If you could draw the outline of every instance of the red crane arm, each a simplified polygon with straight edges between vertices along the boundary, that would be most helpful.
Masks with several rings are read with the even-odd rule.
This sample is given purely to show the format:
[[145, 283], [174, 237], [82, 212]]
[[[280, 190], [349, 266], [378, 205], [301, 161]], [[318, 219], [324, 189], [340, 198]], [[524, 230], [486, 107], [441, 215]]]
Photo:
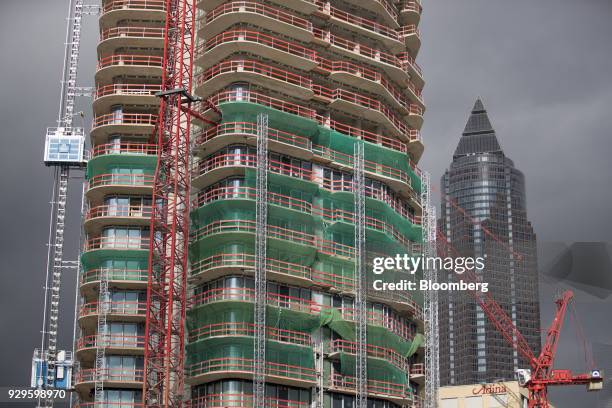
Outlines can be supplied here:
[[570, 290], [564, 292], [561, 298], [556, 301], [557, 306], [557, 310], [555, 317], [548, 330], [545, 343], [541, 353], [537, 360], [537, 365], [534, 371], [534, 378], [546, 378], [553, 366], [562, 327], [564, 322], [568, 304], [573, 299], [573, 292]]
[[[479, 305], [497, 330], [512, 347], [516, 348], [519, 353], [530, 362], [532, 369], [536, 367], [538, 361], [526, 340], [514, 324], [512, 320], [496, 302], [491, 295], [487, 292], [486, 296], [483, 296], [480, 291], [474, 290], [469, 292]], [[473, 271], [466, 271], [462, 276], [467, 282], [478, 283], [480, 280]], [[446, 247], [444, 253], [448, 254], [450, 245], [444, 235], [438, 229], [437, 233], [438, 237], [438, 243], [443, 243]]]

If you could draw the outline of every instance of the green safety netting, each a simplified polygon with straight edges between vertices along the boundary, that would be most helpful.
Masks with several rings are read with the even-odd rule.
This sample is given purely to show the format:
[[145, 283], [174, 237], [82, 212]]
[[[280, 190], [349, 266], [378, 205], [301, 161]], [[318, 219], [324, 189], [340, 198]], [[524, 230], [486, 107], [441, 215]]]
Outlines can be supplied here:
[[[381, 359], [371, 358], [367, 358], [367, 378], [370, 380], [382, 381], [397, 384], [408, 385], [408, 377], [405, 371], [386, 361]], [[347, 376], [356, 377], [356, 357], [357, 356], [343, 352], [339, 352], [340, 362], [340, 373]]]
[[[320, 125], [316, 121], [249, 102], [227, 102], [220, 105], [223, 115], [223, 123], [230, 122], [247, 122], [256, 123], [258, 113], [268, 113], [269, 128], [276, 129], [310, 138], [314, 144], [333, 149], [353, 156], [355, 138], [330, 129]], [[364, 147], [365, 159], [383, 164], [390, 167], [402, 170], [408, 174], [412, 182], [412, 187], [417, 193], [421, 193], [421, 180], [409, 164], [408, 155], [364, 140]]]
[[88, 179], [94, 176], [102, 174], [140, 174], [153, 175], [156, 167], [157, 157], [153, 155], [107, 154], [106, 154], [94, 158], [88, 161], [87, 165], [86, 176]]
[[[198, 327], [210, 324], [229, 322], [236, 322], [253, 323], [254, 319], [254, 303], [235, 301], [224, 301], [203, 305], [195, 308], [188, 313], [187, 320], [188, 329], [192, 330]], [[271, 306], [267, 306], [266, 311], [266, 325], [269, 327], [279, 328], [292, 331], [311, 332], [321, 325], [319, 316], [311, 314]]]
[[[318, 313], [307, 313], [269, 306], [266, 307], [266, 326], [308, 333], [322, 326], [328, 327], [344, 339], [350, 341], [355, 341], [355, 322], [344, 320], [338, 308], [324, 308]], [[187, 321], [188, 329], [192, 330], [199, 327], [210, 324], [229, 322], [235, 322], [254, 323], [254, 303], [235, 301], [224, 301], [203, 305], [195, 308], [188, 313]], [[424, 337], [418, 333], [412, 341], [406, 341], [383, 327], [368, 325], [367, 329], [368, 343], [393, 350], [406, 357], [411, 357], [422, 343]]]
[[[253, 338], [236, 336], [237, 337], [211, 337], [194, 342], [187, 345], [188, 364], [196, 363], [202, 361], [222, 358], [253, 359], [254, 348], [253, 345]], [[314, 367], [314, 355], [311, 348], [292, 344], [270, 341], [266, 341], [266, 361], [287, 365], [290, 365], [313, 369]]]

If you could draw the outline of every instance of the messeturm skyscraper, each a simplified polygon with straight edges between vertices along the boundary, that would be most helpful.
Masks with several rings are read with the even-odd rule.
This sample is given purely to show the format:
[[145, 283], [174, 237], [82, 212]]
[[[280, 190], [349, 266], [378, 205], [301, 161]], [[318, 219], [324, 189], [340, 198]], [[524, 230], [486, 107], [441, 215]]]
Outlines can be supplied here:
[[[478, 99], [473, 108], [450, 165], [441, 179], [441, 215], [439, 227], [446, 237], [450, 248], [459, 256], [485, 257], [485, 267], [479, 274], [483, 282], [488, 282], [490, 292], [528, 341], [535, 352], [539, 354], [540, 344], [536, 236], [526, 214], [525, 183], [524, 176], [501, 148], [482, 101]], [[483, 312], [465, 292], [440, 293], [440, 328], [440, 360], [440, 385], [458, 385], [493, 381], [513, 378], [515, 369], [528, 367], [528, 363], [508, 344], [490, 323]], [[454, 278], [440, 276], [440, 281]]]

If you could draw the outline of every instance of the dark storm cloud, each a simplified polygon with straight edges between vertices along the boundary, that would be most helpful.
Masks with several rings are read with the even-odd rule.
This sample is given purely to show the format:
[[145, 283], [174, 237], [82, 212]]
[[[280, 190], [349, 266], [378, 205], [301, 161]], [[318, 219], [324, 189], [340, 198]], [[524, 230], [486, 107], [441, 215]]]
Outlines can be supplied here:
[[[421, 166], [431, 172], [435, 185], [448, 164], [475, 98], [482, 96], [504, 150], [526, 175], [529, 216], [541, 241], [565, 241], [567, 247], [574, 241], [611, 241], [611, 219], [608, 213], [611, 201], [609, 156], [612, 152], [610, 117], [612, 102], [612, 55], [610, 51], [612, 8], [609, 0], [423, 0], [424, 14], [422, 22], [423, 46], [418, 62], [423, 66], [427, 81], [425, 96], [428, 109], [423, 133], [427, 148]], [[0, 82], [0, 135], [2, 141], [0, 183], [2, 189], [0, 251], [2, 258], [0, 293], [0, 328], [2, 343], [0, 350], [5, 369], [0, 370], [0, 386], [21, 384], [29, 380], [29, 361], [39, 339], [42, 286], [46, 249], [50, 172], [41, 165], [44, 128], [55, 123], [62, 57], [67, 0], [0, 0]], [[585, 332], [594, 340], [604, 344], [611, 343], [608, 327], [610, 305], [579, 291], [577, 307], [584, 317]], [[95, 18], [86, 19], [80, 84], [90, 86], [94, 67]], [[580, 390], [560, 391], [561, 398], [555, 401], [558, 408], [597, 406], [596, 398]], [[558, 365], [580, 368], [580, 355], [575, 338], [564, 333]], [[553, 314], [552, 297], [561, 284], [547, 281], [542, 284], [542, 321], [548, 326]], [[62, 345], [68, 346], [72, 331], [69, 322], [72, 299], [67, 295], [64, 310]], [[74, 221], [68, 238], [67, 257], [76, 257], [77, 227]], [[69, 211], [76, 217], [80, 187], [75, 180]], [[69, 296], [74, 282], [68, 275], [63, 288]], [[90, 117], [91, 111], [83, 100], [80, 108]]]

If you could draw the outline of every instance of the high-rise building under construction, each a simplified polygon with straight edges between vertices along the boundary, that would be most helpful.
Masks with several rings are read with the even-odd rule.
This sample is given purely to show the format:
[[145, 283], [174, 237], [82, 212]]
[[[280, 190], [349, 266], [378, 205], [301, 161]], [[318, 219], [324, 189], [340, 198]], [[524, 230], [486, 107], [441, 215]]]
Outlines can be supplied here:
[[[488, 290], [523, 335], [538, 356], [540, 348], [540, 326], [536, 244], [536, 236], [526, 214], [525, 186], [524, 177], [502, 150], [482, 102], [477, 99], [454, 154], [452, 163], [441, 179], [441, 215], [439, 226], [454, 256], [484, 257], [485, 268], [479, 274], [480, 279], [488, 284]], [[512, 379], [517, 368], [526, 368], [530, 366], [504, 338], [486, 317], [484, 312], [466, 293], [451, 292], [439, 297], [439, 329], [442, 340], [440, 344], [440, 385], [460, 385]], [[448, 281], [456, 279], [449, 276]]]
[[[415, 60], [420, 44], [418, 25], [422, 8], [418, 1], [364, 0], [319, 1], [314, 0], [219, 1], [201, 0], [198, 4], [193, 93], [207, 101], [196, 107], [201, 115], [192, 119], [191, 195], [188, 304], [185, 343], [185, 398], [192, 407], [352, 407], [366, 395], [368, 407], [421, 407], [426, 382], [422, 293], [378, 292], [358, 282], [372, 256], [422, 251], [424, 211], [423, 176], [416, 166], [424, 149], [419, 133], [423, 120], [422, 73]], [[148, 302], [149, 266], [151, 215], [161, 203], [152, 201], [159, 145], [152, 139], [158, 119], [163, 72], [166, 0], [103, 0], [99, 19], [100, 31], [91, 134], [92, 153], [87, 166], [86, 204], [77, 329], [75, 384], [80, 407], [136, 407], [144, 405], [146, 310], [157, 305]], [[262, 322], [257, 318], [257, 272], [263, 261], [266, 287]], [[265, 403], [257, 402], [254, 375], [264, 357]], [[356, 305], [360, 286], [365, 292], [363, 316]], [[264, 349], [258, 351], [256, 337], [264, 330]], [[364, 255], [363, 265], [357, 258], [358, 246]], [[365, 227], [360, 240], [357, 225]], [[202, 119], [218, 120], [214, 126]]]

